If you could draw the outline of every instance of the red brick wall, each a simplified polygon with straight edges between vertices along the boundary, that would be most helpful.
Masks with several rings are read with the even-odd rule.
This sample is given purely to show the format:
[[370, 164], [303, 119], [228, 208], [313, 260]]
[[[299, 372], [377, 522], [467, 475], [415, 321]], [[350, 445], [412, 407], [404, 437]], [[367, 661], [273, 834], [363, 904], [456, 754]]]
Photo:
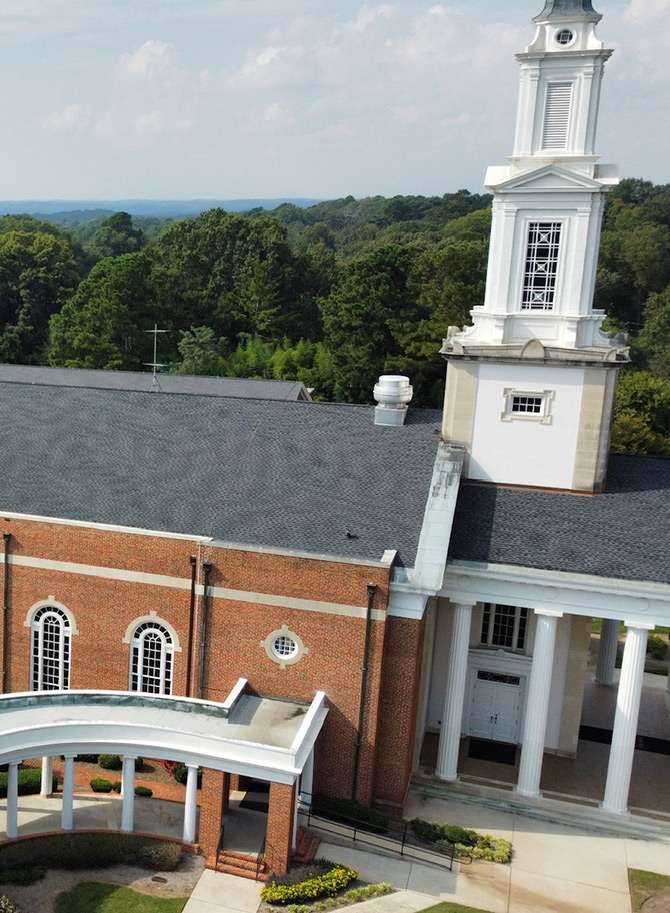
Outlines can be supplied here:
[[271, 872], [277, 875], [283, 874], [287, 871], [292, 853], [293, 818], [295, 811], [295, 802], [294, 787], [288, 785], [271, 782], [270, 789], [265, 852], [266, 862]]
[[[351, 796], [365, 638], [365, 619], [210, 597], [205, 697], [223, 699], [240, 676], [248, 678], [252, 688], [264, 694], [310, 701], [318, 689], [327, 692], [331, 709], [318, 745], [315, 769], [315, 790], [338, 796]], [[200, 546], [194, 541], [109, 532], [57, 524], [4, 519], [2, 528], [12, 533], [12, 554], [166, 575], [190, 580], [192, 553], [212, 561], [211, 586], [365, 607], [368, 581], [376, 584], [375, 609], [386, 609], [390, 572], [389, 568]], [[122, 641], [129, 624], [140, 616], [155, 612], [175, 628], [183, 651], [175, 656], [173, 694], [185, 694], [190, 586], [180, 589], [11, 565], [9, 682], [12, 691], [30, 688], [30, 630], [24, 624], [28, 610], [34, 603], [52, 596], [73, 612], [79, 632], [72, 640], [71, 688], [127, 689], [130, 647]], [[360, 758], [358, 798], [370, 801], [374, 780], [386, 621], [374, 620], [371, 629], [366, 706]], [[284, 624], [300, 636], [309, 652], [296, 664], [283, 669], [268, 657], [260, 642]], [[198, 632], [202, 600], [199, 596], [195, 623], [192, 681], [197, 682]], [[385, 678], [384, 691], [395, 690], [394, 675], [405, 675], [398, 670]], [[406, 652], [392, 660], [396, 666], [413, 662]], [[385, 707], [394, 705], [392, 695], [384, 694]], [[389, 723], [386, 710], [382, 735]]]
[[403, 805], [412, 771], [414, 739], [421, 681], [421, 671], [425, 623], [403, 618], [391, 617], [387, 620], [383, 668], [383, 679], [380, 706], [380, 718], [384, 721], [379, 733], [376, 758], [374, 794], [377, 799]]
[[216, 851], [221, 830], [221, 824], [227, 802], [228, 790], [228, 775], [221, 772], [209, 769], [203, 769], [200, 796], [200, 810], [198, 834], [198, 840], [202, 852], [206, 858], [213, 856]]

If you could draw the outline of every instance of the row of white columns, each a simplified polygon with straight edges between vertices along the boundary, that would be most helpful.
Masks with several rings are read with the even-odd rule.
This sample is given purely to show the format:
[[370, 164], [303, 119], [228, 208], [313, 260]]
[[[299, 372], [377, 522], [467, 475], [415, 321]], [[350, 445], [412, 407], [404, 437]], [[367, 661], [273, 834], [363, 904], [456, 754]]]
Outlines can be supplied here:
[[[131, 833], [134, 828], [135, 771], [136, 756], [125, 756], [123, 760], [121, 788], [122, 802], [121, 829], [125, 832]], [[195, 843], [197, 834], [197, 788], [198, 766], [188, 766], [182, 839], [187, 843]], [[64, 755], [64, 764], [61, 817], [61, 828], [67, 832], [74, 829], [74, 763], [75, 755]], [[6, 831], [8, 839], [15, 839], [18, 834], [18, 772], [19, 762], [9, 763], [7, 789], [6, 822]], [[49, 757], [42, 757], [40, 796], [47, 797], [52, 794], [53, 772], [53, 759]]]
[[[626, 621], [628, 629], [617, 696], [617, 703], [609, 761], [603, 809], [614, 814], [625, 814], [627, 810], [643, 681], [648, 631], [654, 626]], [[551, 609], [536, 609], [535, 638], [526, 704], [519, 771], [516, 792], [530, 798], [539, 797], [558, 621], [564, 613]], [[467, 674], [473, 604], [463, 602], [453, 606], [452, 635], [436, 770], [437, 776], [446, 781], [455, 781], [458, 777], [458, 764]], [[613, 681], [618, 637], [619, 622], [603, 620], [603, 651], [599, 657], [597, 680], [610, 685]]]

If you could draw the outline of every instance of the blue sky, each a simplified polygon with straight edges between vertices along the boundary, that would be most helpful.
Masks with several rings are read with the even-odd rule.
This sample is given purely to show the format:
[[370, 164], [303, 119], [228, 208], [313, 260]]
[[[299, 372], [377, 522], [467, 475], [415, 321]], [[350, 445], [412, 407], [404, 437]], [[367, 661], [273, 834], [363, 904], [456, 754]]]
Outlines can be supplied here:
[[[325, 198], [349, 194], [440, 193], [464, 187], [479, 191], [486, 165], [502, 161], [511, 150], [518, 70], [513, 54], [532, 39], [531, 17], [540, 11], [542, 0], [470, 0], [466, 2], [325, 0], [3, 0], [0, 9], [0, 119], [4, 136], [0, 151], [0, 199], [55, 198], [312, 196]], [[616, 49], [605, 80], [600, 144], [605, 160], [618, 162], [623, 173], [668, 183], [670, 138], [670, 0], [600, 0], [601, 36]]]

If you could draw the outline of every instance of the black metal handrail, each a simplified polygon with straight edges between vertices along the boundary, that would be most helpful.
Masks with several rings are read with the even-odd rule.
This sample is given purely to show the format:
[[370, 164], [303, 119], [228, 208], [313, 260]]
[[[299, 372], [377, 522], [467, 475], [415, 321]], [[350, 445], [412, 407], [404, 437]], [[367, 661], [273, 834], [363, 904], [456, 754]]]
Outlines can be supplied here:
[[260, 877], [260, 873], [262, 868], [265, 861], [266, 837], [264, 836], [261, 846], [257, 855], [257, 862], [255, 880], [258, 881]]
[[[409, 822], [402, 820], [395, 822], [390, 821], [384, 826], [326, 809], [313, 808], [310, 802], [302, 804], [300, 812], [307, 820], [307, 827], [313, 829], [335, 834], [339, 833], [336, 828], [328, 825], [338, 825], [349, 828], [353, 832], [347, 836], [355, 842], [367, 843], [369, 845], [378, 845], [382, 841], [386, 843], [386, 848], [403, 856], [411, 855], [412, 849], [432, 857], [436, 864], [445, 865], [452, 870], [457, 851], [455, 844], [445, 840], [446, 846], [439, 846], [416, 835]], [[310, 795], [302, 792], [303, 798]], [[371, 837], [378, 838], [372, 841]]]

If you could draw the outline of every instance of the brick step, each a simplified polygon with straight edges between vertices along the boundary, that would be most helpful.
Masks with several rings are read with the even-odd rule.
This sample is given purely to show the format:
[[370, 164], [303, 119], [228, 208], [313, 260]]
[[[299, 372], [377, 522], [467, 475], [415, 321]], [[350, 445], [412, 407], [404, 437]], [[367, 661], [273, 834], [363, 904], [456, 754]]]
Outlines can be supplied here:
[[263, 882], [268, 882], [270, 875], [264, 871], [260, 871], [257, 878], [255, 868], [252, 870], [225, 863], [220, 863], [217, 867], [217, 871], [229, 874], [251, 880], [257, 880]]
[[310, 862], [314, 860], [320, 844], [320, 839], [314, 834], [301, 827], [298, 832], [296, 845], [295, 860], [301, 862]]
[[219, 855], [216, 866], [217, 870], [256, 881], [257, 875], [259, 881], [267, 881], [269, 876], [265, 862], [263, 860], [259, 868], [257, 857], [233, 851], [227, 851], [223, 850]]

